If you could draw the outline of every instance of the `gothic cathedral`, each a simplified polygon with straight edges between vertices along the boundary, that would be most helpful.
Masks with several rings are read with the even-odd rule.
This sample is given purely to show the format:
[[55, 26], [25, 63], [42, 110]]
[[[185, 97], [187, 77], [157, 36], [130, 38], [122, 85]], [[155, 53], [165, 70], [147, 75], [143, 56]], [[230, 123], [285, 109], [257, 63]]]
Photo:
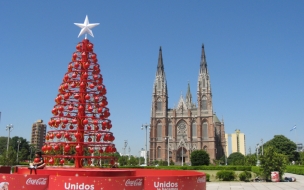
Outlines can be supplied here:
[[226, 144], [225, 137], [224, 122], [219, 120], [215, 113], [213, 111], [211, 85], [207, 65], [204, 47], [203, 44], [197, 86], [197, 105], [192, 102], [192, 97], [189, 83], [186, 97], [181, 96], [177, 106], [173, 108], [168, 108], [168, 91], [162, 55], [162, 48], [159, 49], [159, 54], [155, 81], [153, 87], [150, 138], [150, 161], [160, 160], [167, 161], [169, 155], [169, 160], [175, 162], [176, 165], [185, 164], [189, 164], [191, 152], [195, 150], [205, 150], [209, 154], [211, 163], [213, 159], [218, 159], [225, 155], [224, 153]]

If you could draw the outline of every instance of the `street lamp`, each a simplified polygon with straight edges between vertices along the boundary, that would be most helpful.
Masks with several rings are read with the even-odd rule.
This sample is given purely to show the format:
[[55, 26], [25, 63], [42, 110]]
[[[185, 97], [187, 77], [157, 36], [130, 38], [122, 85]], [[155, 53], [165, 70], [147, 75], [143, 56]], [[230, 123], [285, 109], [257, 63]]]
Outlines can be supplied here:
[[165, 139], [165, 141], [166, 139], [168, 143], [167, 148], [168, 146], [167, 152], [168, 166], [170, 165], [169, 158], [169, 142], [170, 136], [166, 136]]
[[21, 141], [19, 138], [17, 141], [18, 146], [17, 153], [17, 163], [19, 163], [19, 157], [18, 156], [19, 152], [19, 148]]
[[123, 147], [124, 151], [124, 157], [126, 155], [125, 151], [128, 144], [128, 141], [126, 139], [124, 142], [124, 149]]
[[149, 127], [150, 130], [150, 125], [148, 124], [143, 124], [141, 128], [143, 130], [145, 127], [146, 131], [146, 138], [145, 151], [145, 165], [147, 165], [147, 128]]
[[131, 150], [130, 145], [128, 150], [129, 154], [129, 161], [130, 159], [130, 154]]
[[32, 153], [34, 148], [31, 144], [30, 146], [30, 160], [32, 163]]
[[14, 125], [10, 124], [6, 126], [6, 130], [8, 130], [9, 134], [8, 132], [7, 146], [7, 157], [8, 155], [9, 145], [10, 133], [13, 128], [13, 126]]

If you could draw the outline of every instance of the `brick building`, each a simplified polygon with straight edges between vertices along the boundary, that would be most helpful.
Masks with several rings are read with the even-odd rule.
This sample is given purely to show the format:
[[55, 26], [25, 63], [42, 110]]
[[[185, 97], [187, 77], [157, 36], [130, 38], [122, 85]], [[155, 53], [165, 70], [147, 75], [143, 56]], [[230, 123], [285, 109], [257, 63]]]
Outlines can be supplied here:
[[220, 121], [213, 110], [211, 86], [207, 65], [204, 46], [202, 46], [201, 60], [199, 68], [199, 72], [197, 86], [197, 104], [193, 103], [189, 83], [185, 99], [182, 95], [176, 107], [172, 108], [168, 108], [168, 91], [162, 55], [162, 50], [160, 47], [156, 75], [153, 87], [151, 120], [150, 127], [150, 153], [149, 157], [150, 161], [159, 160], [167, 161], [169, 151], [169, 159], [177, 164], [186, 163], [190, 163], [190, 156], [192, 151], [202, 149], [208, 152], [211, 160], [218, 159], [224, 155], [226, 143], [225, 138], [224, 122]]

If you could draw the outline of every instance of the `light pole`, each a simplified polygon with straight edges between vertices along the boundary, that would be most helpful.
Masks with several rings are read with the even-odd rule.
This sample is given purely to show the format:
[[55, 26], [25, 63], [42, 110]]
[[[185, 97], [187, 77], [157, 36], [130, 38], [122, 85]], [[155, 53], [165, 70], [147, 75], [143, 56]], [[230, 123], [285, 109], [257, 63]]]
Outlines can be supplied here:
[[13, 128], [13, 126], [14, 125], [10, 124], [6, 126], [6, 130], [8, 130], [8, 134], [7, 145], [7, 155], [5, 156], [8, 156], [9, 145], [10, 133]]
[[126, 140], [124, 140], [124, 149], [123, 147], [124, 151], [124, 157], [126, 155], [125, 150], [128, 144], [128, 141]]
[[145, 127], [146, 131], [146, 138], [145, 151], [145, 165], [147, 165], [147, 128], [149, 127], [150, 130], [150, 125], [148, 124], [143, 124], [141, 128], [143, 130]]
[[131, 150], [130, 145], [128, 150], [129, 154], [129, 161], [130, 159], [130, 154]]
[[19, 138], [17, 141], [18, 145], [17, 154], [17, 165], [19, 162], [19, 157], [18, 156], [19, 152], [19, 148], [21, 141]]
[[32, 152], [33, 146], [30, 145], [30, 161], [32, 161]]
[[169, 141], [170, 137], [168, 135], [167, 137], [166, 135], [165, 140], [167, 140], [168, 143], [167, 148], [168, 146], [167, 150], [167, 154], [168, 166], [170, 165], [169, 156]]

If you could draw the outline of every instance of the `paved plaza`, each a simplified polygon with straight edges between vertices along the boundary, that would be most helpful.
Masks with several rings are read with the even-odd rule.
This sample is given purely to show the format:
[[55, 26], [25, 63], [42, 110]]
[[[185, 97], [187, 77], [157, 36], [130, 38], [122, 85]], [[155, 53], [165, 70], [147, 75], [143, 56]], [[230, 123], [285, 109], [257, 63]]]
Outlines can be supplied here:
[[299, 175], [287, 173], [283, 175], [285, 176], [283, 177], [295, 177], [297, 181], [295, 182], [207, 182], [207, 190], [304, 190], [304, 177], [303, 175]]

